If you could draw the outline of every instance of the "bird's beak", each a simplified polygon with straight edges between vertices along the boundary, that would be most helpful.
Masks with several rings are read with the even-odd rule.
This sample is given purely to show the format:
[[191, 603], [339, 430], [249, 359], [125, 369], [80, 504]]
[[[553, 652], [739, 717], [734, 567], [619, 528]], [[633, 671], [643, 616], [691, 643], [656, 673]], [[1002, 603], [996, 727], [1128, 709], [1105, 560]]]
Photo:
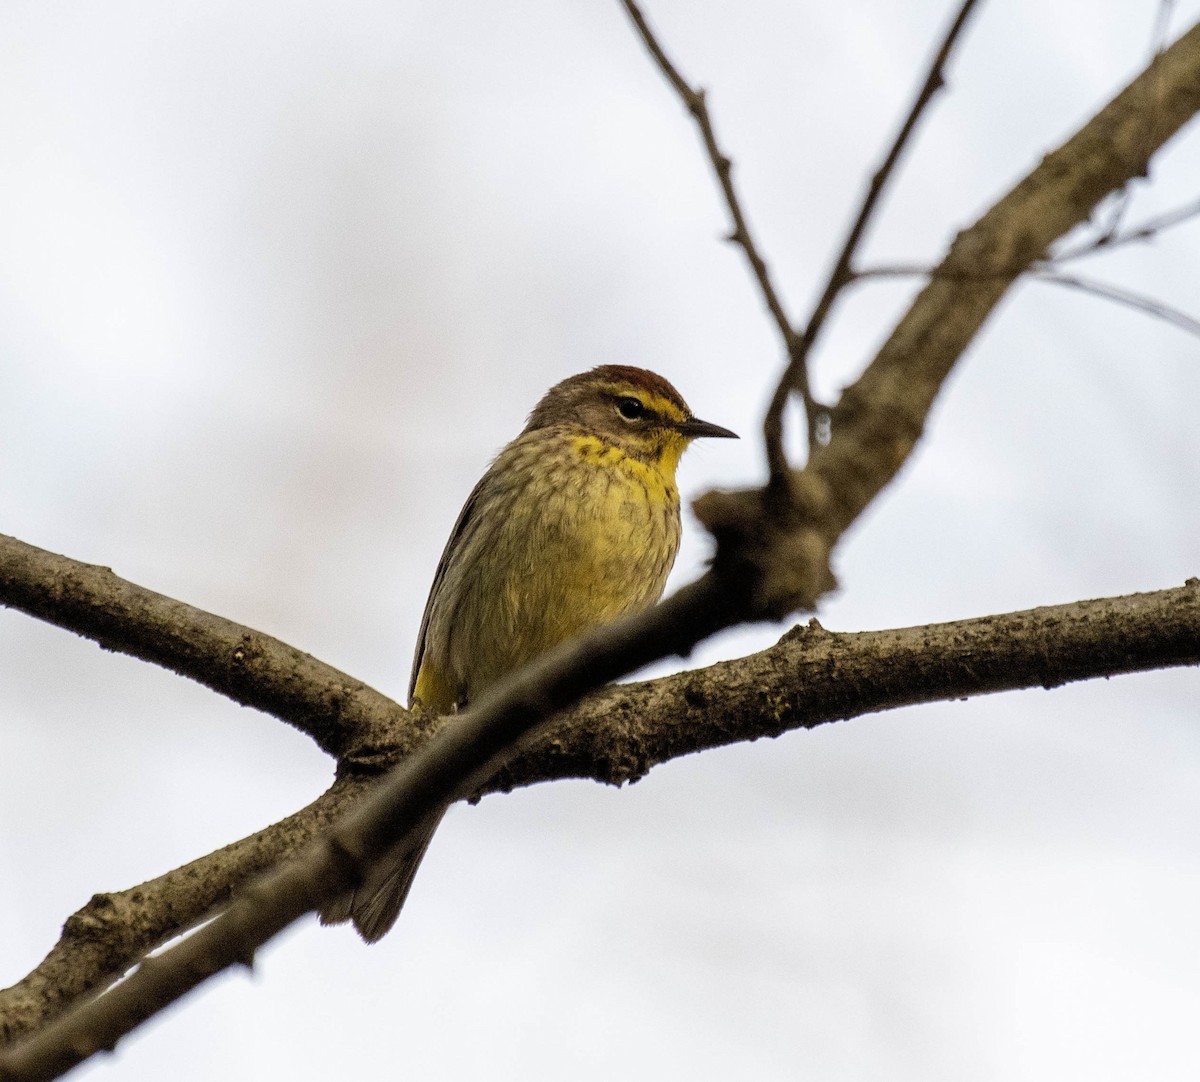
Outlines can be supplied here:
[[695, 418], [692, 418], [677, 425], [677, 429], [681, 434], [690, 439], [705, 437], [732, 438], [740, 438], [733, 431], [715, 424]]

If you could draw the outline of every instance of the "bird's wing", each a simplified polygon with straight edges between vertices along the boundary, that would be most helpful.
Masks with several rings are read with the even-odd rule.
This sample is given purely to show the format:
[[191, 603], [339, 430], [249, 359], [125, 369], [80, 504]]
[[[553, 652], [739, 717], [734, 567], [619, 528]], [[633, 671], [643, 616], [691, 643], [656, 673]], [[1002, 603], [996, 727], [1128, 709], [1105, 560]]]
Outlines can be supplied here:
[[418, 635], [413, 661], [408, 692], [409, 705], [411, 706], [418, 676], [425, 655], [427, 633], [432, 611], [442, 585], [451, 556], [466, 530], [476, 509], [482, 488], [490, 473], [490, 468], [475, 486], [461, 510], [440, 558], [426, 603]]

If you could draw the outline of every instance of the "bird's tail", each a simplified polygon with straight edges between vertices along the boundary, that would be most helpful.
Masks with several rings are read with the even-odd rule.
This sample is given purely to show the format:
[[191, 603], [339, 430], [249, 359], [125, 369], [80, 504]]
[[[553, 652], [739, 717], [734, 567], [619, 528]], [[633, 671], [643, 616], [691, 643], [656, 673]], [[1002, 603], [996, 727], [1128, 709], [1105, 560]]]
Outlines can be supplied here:
[[320, 923], [328, 925], [352, 921], [356, 929], [366, 942], [373, 943], [382, 938], [393, 926], [407, 897], [417, 870], [433, 836], [447, 809], [443, 809], [430, 819], [416, 836], [381, 859], [367, 874], [362, 884], [354, 891], [336, 899], [319, 911]]

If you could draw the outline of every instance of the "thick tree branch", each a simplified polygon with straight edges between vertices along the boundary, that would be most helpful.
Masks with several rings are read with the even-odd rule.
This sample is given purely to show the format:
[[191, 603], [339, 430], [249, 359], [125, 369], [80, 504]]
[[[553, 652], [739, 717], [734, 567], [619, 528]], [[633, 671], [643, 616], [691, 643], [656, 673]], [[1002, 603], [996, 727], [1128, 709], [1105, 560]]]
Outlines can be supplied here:
[[107, 568], [60, 556], [0, 533], [0, 603], [97, 641], [101, 647], [148, 661], [192, 679], [245, 706], [255, 707], [292, 725], [311, 736], [322, 749], [336, 757], [344, 756], [346, 735], [362, 725], [387, 725], [402, 710], [397, 704], [356, 679], [275, 638], [124, 580]]
[[1200, 110], [1200, 23], [1155, 58], [1153, 63], [1063, 146], [1054, 151], [974, 225], [962, 232], [876, 358], [834, 408], [831, 441], [815, 451], [805, 469], [790, 476], [792, 515], [780, 522], [780, 509], [759, 490], [708, 494], [694, 505], [700, 520], [732, 550], [760, 563], [755, 603], [761, 612], [782, 614], [804, 606], [820, 591], [812, 558], [828, 550], [868, 503], [899, 471], [921, 434], [932, 403], [952, 367], [1020, 273], [1043, 258], [1054, 241], [1088, 218], [1102, 198], [1148, 170], [1148, 158]]
[[[814, 623], [789, 631], [775, 646], [747, 657], [655, 680], [611, 687], [595, 693], [555, 724], [544, 738], [477, 789], [475, 796], [562, 778], [586, 778], [617, 785], [641, 777], [655, 765], [693, 752], [910, 705], [1200, 662], [1200, 580], [1181, 588], [907, 629], [853, 633], [828, 632]], [[85, 992], [107, 986], [147, 952], [203, 918], [249, 878], [296, 852], [359, 798], [371, 779], [346, 777], [306, 809], [269, 828], [149, 882], [116, 894], [98, 895], [66, 923], [62, 938], [36, 971], [0, 995], [0, 1044], [40, 1025]], [[369, 773], [387, 763], [400, 761], [431, 735], [427, 722], [407, 713], [402, 724], [385, 730], [371, 726], [357, 732]]]
[[0, 1080], [54, 1078], [97, 1052], [113, 1048], [121, 1037], [222, 969], [252, 963], [255, 950], [295, 920], [358, 886], [371, 866], [408, 840], [457, 796], [470, 794], [515, 754], [554, 715], [596, 687], [654, 659], [687, 651], [718, 628], [737, 622], [747, 615], [736, 578], [711, 572], [646, 613], [605, 626], [576, 641], [553, 650], [483, 695], [467, 712], [455, 716], [426, 747], [400, 765], [369, 796], [296, 859], [255, 880], [224, 912], [161, 955], [147, 960], [105, 995], [67, 1011], [48, 1026], [0, 1055]]
[[654, 766], [686, 754], [912, 705], [1034, 687], [1053, 688], [1071, 682], [1168, 667], [1200, 664], [1200, 578], [1178, 588], [903, 629], [850, 633], [829, 632], [814, 620], [791, 630], [774, 646], [753, 655], [656, 680], [613, 687], [591, 696], [551, 728], [544, 739], [492, 778], [481, 792], [494, 792], [556, 778], [579, 777], [615, 784], [639, 779]]
[[61, 937], [41, 963], [22, 980], [0, 992], [0, 1047], [44, 1023], [87, 994], [103, 991], [142, 956], [191, 927], [232, 898], [233, 892], [249, 879], [294, 854], [359, 799], [369, 782], [365, 778], [342, 779], [312, 804], [273, 825], [152, 880], [119, 892], [98, 894], [64, 923]]

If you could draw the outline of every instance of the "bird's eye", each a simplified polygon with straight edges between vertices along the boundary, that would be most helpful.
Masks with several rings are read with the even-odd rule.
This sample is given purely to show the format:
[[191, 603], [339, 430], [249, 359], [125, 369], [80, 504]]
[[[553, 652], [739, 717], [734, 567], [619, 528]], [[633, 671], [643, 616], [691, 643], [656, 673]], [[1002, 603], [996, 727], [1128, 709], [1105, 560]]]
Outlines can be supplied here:
[[628, 420], [636, 420], [646, 416], [647, 410], [643, 403], [637, 397], [620, 397], [617, 402], [617, 409], [621, 416]]

